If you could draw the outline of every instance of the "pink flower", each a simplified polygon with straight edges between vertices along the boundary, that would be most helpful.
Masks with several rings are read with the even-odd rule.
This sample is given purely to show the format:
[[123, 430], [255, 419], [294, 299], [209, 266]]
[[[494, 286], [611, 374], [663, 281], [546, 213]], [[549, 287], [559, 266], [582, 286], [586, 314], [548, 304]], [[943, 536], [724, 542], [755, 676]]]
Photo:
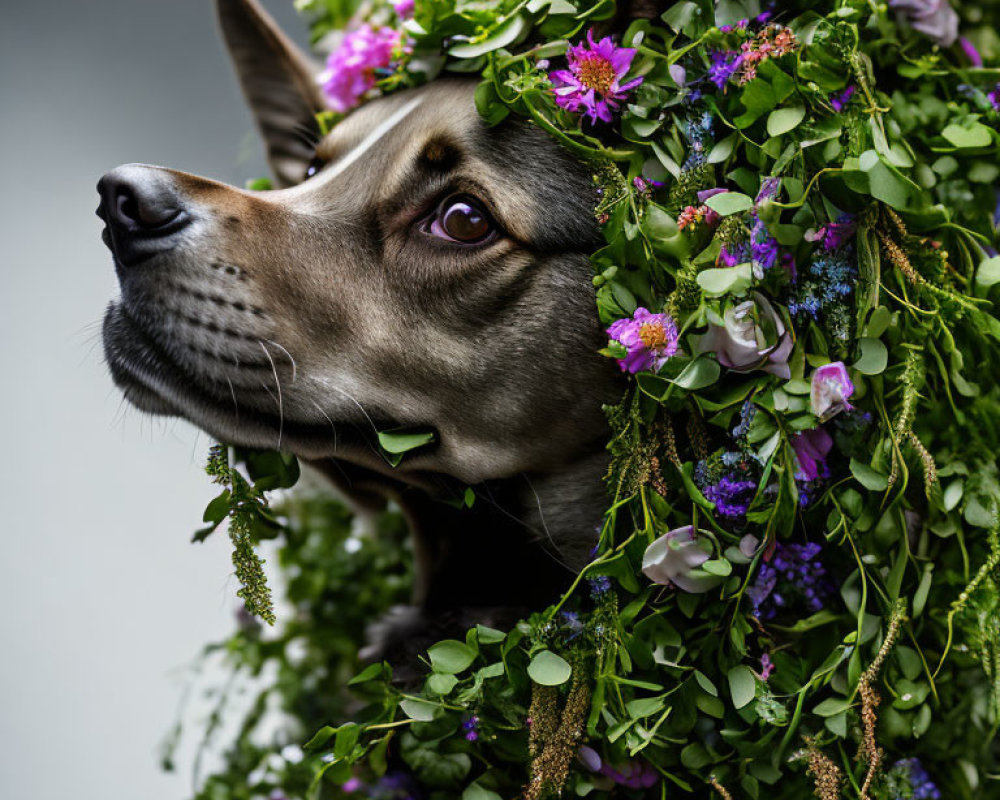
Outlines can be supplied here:
[[708, 332], [697, 339], [695, 349], [699, 352], [714, 352], [721, 365], [736, 372], [748, 372], [759, 369], [786, 379], [791, 376], [787, 361], [794, 346], [794, 340], [786, 328], [781, 317], [768, 300], [758, 293], [754, 293], [754, 298], [728, 308], [724, 313], [722, 327], [710, 322]]
[[814, 429], [801, 432], [792, 440], [792, 446], [795, 453], [798, 466], [795, 476], [796, 480], [811, 481], [829, 476], [829, 471], [826, 464], [826, 458], [833, 446], [833, 440], [823, 427]]
[[592, 31], [588, 31], [587, 41], [570, 47], [567, 55], [569, 69], [553, 71], [549, 76], [553, 86], [557, 105], [571, 112], [583, 112], [594, 124], [599, 119], [609, 123], [612, 119], [612, 109], [617, 109], [627, 93], [642, 83], [642, 76], [621, 84], [631, 65], [636, 49], [616, 47], [608, 36], [595, 43]]
[[842, 411], [854, 408], [846, 400], [853, 395], [855, 388], [849, 377], [845, 365], [839, 361], [821, 366], [814, 371], [811, 381], [811, 407], [814, 414], [823, 422], [831, 418]]
[[375, 29], [366, 24], [344, 36], [337, 49], [330, 54], [327, 60], [327, 69], [319, 76], [323, 91], [332, 110], [339, 112], [346, 112], [357, 105], [365, 94], [374, 88], [376, 81], [375, 70], [387, 67], [400, 44], [401, 36], [400, 32], [387, 27]]
[[723, 578], [698, 570], [699, 566], [709, 560], [712, 548], [711, 542], [708, 538], [697, 535], [691, 525], [672, 530], [653, 541], [644, 552], [642, 567], [643, 574], [655, 583], [675, 587], [688, 593], [702, 593], [710, 590], [722, 582]]
[[622, 370], [634, 373], [646, 370], [657, 372], [678, 350], [678, 330], [675, 322], [669, 315], [652, 313], [639, 306], [631, 319], [626, 318], [615, 321], [607, 330], [609, 337], [627, 349], [627, 355], [617, 360]]
[[402, 19], [409, 18], [413, 13], [415, 5], [415, 0], [397, 0], [392, 3], [395, 13]]

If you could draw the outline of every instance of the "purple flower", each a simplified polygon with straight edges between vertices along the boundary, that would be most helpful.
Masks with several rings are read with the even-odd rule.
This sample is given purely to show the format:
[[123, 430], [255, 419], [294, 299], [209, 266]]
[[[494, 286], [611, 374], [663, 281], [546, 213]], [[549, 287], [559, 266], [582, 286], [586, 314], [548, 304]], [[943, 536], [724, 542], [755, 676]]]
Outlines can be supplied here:
[[753, 605], [753, 613], [763, 619], [771, 619], [777, 614], [778, 610], [796, 602], [804, 603], [813, 614], [822, 610], [825, 600], [833, 590], [832, 584], [826, 577], [826, 569], [817, 558], [821, 551], [821, 546], [815, 543], [799, 544], [787, 544], [779, 542], [776, 546], [771, 561], [761, 564], [753, 583], [747, 588], [746, 595]]
[[588, 579], [589, 587], [591, 598], [596, 599], [611, 590], [610, 577], [603, 575]]
[[602, 766], [602, 760], [599, 754], [592, 748], [583, 744], [578, 751], [578, 758], [590, 772], [599, 772]]
[[327, 68], [319, 77], [323, 92], [331, 109], [338, 112], [346, 112], [357, 105], [365, 94], [374, 88], [376, 82], [375, 71], [389, 65], [395, 52], [400, 45], [401, 35], [399, 31], [386, 27], [376, 29], [365, 23], [360, 28], [345, 35], [337, 48], [327, 57]]
[[787, 379], [791, 376], [787, 360], [794, 346], [794, 342], [779, 314], [764, 296], [754, 292], [754, 298], [728, 308], [724, 314], [722, 327], [710, 322], [708, 332], [697, 339], [696, 348], [697, 352], [714, 352], [722, 366], [737, 372], [747, 372], [759, 369]]
[[818, 367], [813, 373], [811, 381], [811, 408], [813, 412], [823, 423], [842, 411], [850, 411], [853, 407], [846, 401], [853, 395], [855, 388], [842, 361], [838, 361]]
[[889, 0], [889, 7], [901, 13], [915, 30], [923, 34], [942, 47], [947, 47], [953, 44], [958, 37], [959, 17], [947, 0]]
[[627, 349], [627, 355], [623, 358], [617, 359], [621, 369], [634, 374], [646, 370], [657, 372], [678, 350], [678, 331], [675, 321], [666, 314], [654, 314], [639, 306], [631, 319], [626, 318], [615, 321], [607, 330], [609, 337]]
[[986, 95], [995, 110], [1000, 110], [1000, 82], [994, 86], [994, 88]]
[[769, 678], [775, 669], [775, 667], [768, 653], [764, 653], [761, 657], [761, 670], [760, 677], [762, 681], [766, 682]]
[[675, 587], [689, 593], [702, 593], [710, 590], [721, 582], [722, 578], [702, 572], [697, 568], [710, 558], [712, 547], [710, 539], [695, 534], [693, 527], [689, 525], [672, 530], [653, 541], [644, 551], [642, 570], [645, 576], [655, 583]]
[[605, 763], [601, 768], [600, 773], [612, 779], [617, 784], [636, 789], [650, 788], [658, 782], [658, 774], [650, 763], [641, 759], [636, 759], [613, 767]]
[[963, 36], [959, 38], [959, 43], [963, 51], [973, 67], [979, 68], [983, 67], [983, 60], [981, 55], [975, 45], [967, 38]]
[[714, 51], [710, 53], [711, 63], [708, 73], [708, 79], [719, 89], [723, 89], [732, 76], [740, 69], [743, 59], [741, 53], [736, 51]]
[[722, 477], [717, 484], [706, 487], [704, 491], [706, 498], [715, 503], [717, 513], [728, 518], [737, 518], [745, 516], [749, 506], [758, 488], [756, 482], [747, 480], [739, 480], [731, 475]]
[[855, 219], [851, 215], [843, 214], [836, 221], [827, 223], [815, 231], [807, 232], [804, 238], [811, 242], [820, 242], [823, 249], [830, 251], [838, 249], [846, 245], [854, 234], [856, 227]]
[[588, 31], [587, 40], [569, 48], [567, 56], [569, 69], [551, 72], [549, 76], [554, 88], [555, 100], [560, 107], [572, 112], [582, 111], [594, 124], [599, 119], [609, 123], [612, 119], [612, 109], [616, 110], [628, 92], [641, 84], [644, 78], [638, 77], [626, 83], [621, 83], [631, 65], [636, 49], [616, 47], [608, 36], [595, 43], [592, 31]]
[[833, 440], [823, 427], [799, 432], [792, 441], [792, 445], [798, 464], [795, 479], [803, 481], [814, 481], [829, 475], [826, 459], [833, 446]]
[[477, 741], [479, 737], [478, 730], [479, 720], [478, 716], [473, 715], [462, 723], [463, 728], [466, 732], [464, 737], [471, 742]]
[[835, 111], [840, 112], [845, 108], [856, 91], [856, 87], [853, 85], [848, 85], [842, 92], [835, 94], [830, 97], [830, 102]]
[[940, 800], [941, 792], [934, 783], [918, 758], [912, 757], [895, 762], [889, 770], [886, 776], [886, 782], [890, 800]]

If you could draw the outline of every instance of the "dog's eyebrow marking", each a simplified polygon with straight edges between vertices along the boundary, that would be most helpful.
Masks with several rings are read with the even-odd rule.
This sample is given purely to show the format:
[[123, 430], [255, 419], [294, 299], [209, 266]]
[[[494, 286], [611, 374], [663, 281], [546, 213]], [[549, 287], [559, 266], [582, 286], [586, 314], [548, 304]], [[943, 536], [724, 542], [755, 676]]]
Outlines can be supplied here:
[[449, 141], [435, 136], [425, 143], [420, 155], [420, 161], [427, 166], [439, 171], [445, 172], [454, 168], [460, 157], [459, 149]]
[[423, 96], [418, 96], [413, 98], [389, 117], [378, 125], [356, 146], [351, 150], [328, 171], [321, 173], [324, 184], [344, 171], [359, 159], [373, 146], [413, 111], [418, 106], [423, 102]]

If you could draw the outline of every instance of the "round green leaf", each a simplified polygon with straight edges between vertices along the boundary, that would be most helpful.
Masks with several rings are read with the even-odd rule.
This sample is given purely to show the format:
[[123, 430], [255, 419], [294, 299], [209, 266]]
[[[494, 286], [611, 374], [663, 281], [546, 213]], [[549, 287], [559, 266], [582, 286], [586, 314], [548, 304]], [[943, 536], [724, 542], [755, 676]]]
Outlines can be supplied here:
[[529, 675], [534, 682], [541, 685], [550, 686], [560, 685], [568, 681], [572, 673], [572, 669], [568, 662], [556, 654], [548, 650], [543, 650], [534, 656], [527, 669]]
[[873, 375], [882, 373], [887, 366], [888, 354], [886, 347], [880, 340], [872, 338], [861, 338], [859, 342], [860, 354], [853, 367], [864, 374]]
[[959, 149], [971, 149], [991, 146], [993, 140], [992, 133], [988, 127], [976, 121], [966, 125], [954, 124], [947, 125], [942, 132], [942, 136], [951, 144]]
[[805, 108], [800, 106], [782, 108], [772, 111], [768, 117], [767, 124], [767, 130], [769, 135], [773, 137], [781, 135], [792, 130], [802, 122], [805, 116]]
[[716, 382], [721, 372], [721, 368], [716, 360], [706, 357], [698, 357], [686, 366], [672, 383], [685, 389], [693, 391], [712, 385]]
[[469, 667], [476, 657], [475, 651], [462, 642], [455, 640], [445, 640], [430, 647], [428, 651], [434, 671], [445, 674], [452, 674], [460, 672]]
[[750, 210], [754, 206], [753, 199], [747, 195], [737, 192], [723, 192], [708, 198], [704, 203], [710, 208], [722, 216], [726, 216]]

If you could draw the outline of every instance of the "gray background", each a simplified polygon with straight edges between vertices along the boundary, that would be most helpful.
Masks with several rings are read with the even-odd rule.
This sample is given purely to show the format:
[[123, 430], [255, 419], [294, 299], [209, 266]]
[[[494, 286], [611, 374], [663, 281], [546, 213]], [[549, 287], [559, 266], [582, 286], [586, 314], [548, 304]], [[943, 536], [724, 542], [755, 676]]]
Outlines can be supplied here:
[[[261, 151], [216, 31], [211, 0], [0, 0], [0, 443], [0, 507], [3, 511], [0, 556], [0, 797], [24, 800], [167, 800], [190, 796], [190, 750], [182, 751], [177, 774], [165, 775], [158, 770], [158, 748], [173, 719], [190, 664], [203, 644], [231, 631], [235, 603], [228, 544], [222, 535], [202, 546], [188, 543], [212, 488], [201, 470], [209, 441], [182, 423], [155, 421], [123, 407], [103, 367], [97, 322], [116, 285], [109, 256], [100, 241], [95, 184], [103, 171], [133, 160], [162, 164], [238, 184], [265, 173]], [[301, 42], [305, 31], [288, 0], [268, 0], [267, 6]]]

